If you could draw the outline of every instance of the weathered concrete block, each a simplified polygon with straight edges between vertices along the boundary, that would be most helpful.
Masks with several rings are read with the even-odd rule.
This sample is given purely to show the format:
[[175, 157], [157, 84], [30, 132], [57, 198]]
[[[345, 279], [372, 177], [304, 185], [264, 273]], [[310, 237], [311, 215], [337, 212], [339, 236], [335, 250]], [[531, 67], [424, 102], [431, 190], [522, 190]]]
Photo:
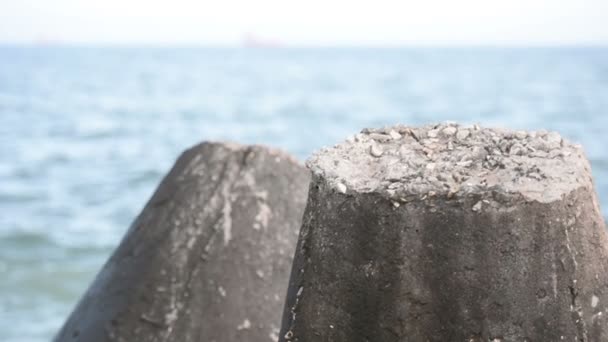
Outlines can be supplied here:
[[309, 171], [284, 153], [262, 147], [215, 143], [204, 143], [186, 151], [178, 160], [126, 234], [125, 238], [101, 271], [54, 341], [126, 341], [224, 342], [241, 341], [276, 341], [291, 262], [309, 185]]
[[366, 130], [343, 143], [317, 153], [308, 162], [313, 176], [291, 276], [280, 341], [320, 342], [325, 341], [608, 341], [608, 241], [593, 185], [589, 165], [581, 148], [562, 139], [557, 133], [537, 132], [515, 132], [445, 124], [418, 128], [398, 127], [376, 130]]

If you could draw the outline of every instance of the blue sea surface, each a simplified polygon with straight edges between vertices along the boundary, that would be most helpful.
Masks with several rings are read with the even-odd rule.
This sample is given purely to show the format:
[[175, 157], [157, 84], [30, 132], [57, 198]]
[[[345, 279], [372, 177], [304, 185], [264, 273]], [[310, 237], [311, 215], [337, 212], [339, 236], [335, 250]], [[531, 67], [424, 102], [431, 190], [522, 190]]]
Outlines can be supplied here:
[[302, 160], [315, 149], [335, 143], [364, 127], [401, 123], [414, 125], [446, 120], [523, 129], [549, 129], [583, 145], [592, 164], [597, 189], [606, 214], [608, 204], [608, 48], [416, 48], [382, 49], [349, 48], [301, 49], [91, 47], [28, 47], [0, 46], [0, 342], [37, 342], [50, 340], [181, 151], [202, 140], [222, 140], [273, 145], [291, 152]]

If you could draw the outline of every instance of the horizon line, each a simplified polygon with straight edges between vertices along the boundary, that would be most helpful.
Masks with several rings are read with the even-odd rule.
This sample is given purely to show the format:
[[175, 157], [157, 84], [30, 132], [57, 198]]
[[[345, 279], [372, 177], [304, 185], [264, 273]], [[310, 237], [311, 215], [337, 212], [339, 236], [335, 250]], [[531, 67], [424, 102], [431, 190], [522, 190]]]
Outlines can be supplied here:
[[372, 43], [368, 42], [356, 43], [339, 42], [333, 43], [283, 43], [268, 45], [263, 44], [257, 45], [252, 45], [244, 43], [192, 42], [108, 42], [52, 41], [0, 41], [0, 47], [64, 47], [127, 48], [218, 48], [241, 49], [265, 49], [272, 50], [291, 49], [358, 48], [368, 49], [369, 48], [388, 49], [411, 48], [608, 48], [608, 42], [489, 42], [406, 42], [384, 43]]

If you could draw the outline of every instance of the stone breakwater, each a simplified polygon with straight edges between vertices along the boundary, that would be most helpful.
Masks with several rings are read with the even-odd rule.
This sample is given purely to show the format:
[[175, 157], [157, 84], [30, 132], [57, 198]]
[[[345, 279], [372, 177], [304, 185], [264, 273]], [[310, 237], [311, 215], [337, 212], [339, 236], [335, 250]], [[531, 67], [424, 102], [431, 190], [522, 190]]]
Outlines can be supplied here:
[[230, 143], [203, 143], [184, 152], [162, 182], [56, 337], [55, 341], [111, 342], [128, 341], [198, 342], [267, 341], [277, 340], [285, 291], [309, 182], [309, 171], [286, 153], [262, 146], [246, 146]]
[[608, 341], [608, 239], [593, 185], [589, 164], [580, 146], [572, 144], [554, 132], [526, 132], [441, 124], [421, 127], [394, 126], [381, 129], [367, 129], [339, 144], [315, 153], [306, 163], [312, 171], [312, 181], [292, 270], [279, 341]]
[[607, 341], [608, 333], [608, 238], [597, 200], [590, 168], [581, 146], [570, 143], [555, 132], [524, 132], [447, 123], [420, 127], [397, 126], [365, 130], [330, 148], [322, 149], [310, 157], [305, 168], [287, 154], [270, 148], [226, 143], [204, 143], [191, 148], [178, 159], [62, 328], [54, 341], [281, 341], [347, 342], [396, 341]]

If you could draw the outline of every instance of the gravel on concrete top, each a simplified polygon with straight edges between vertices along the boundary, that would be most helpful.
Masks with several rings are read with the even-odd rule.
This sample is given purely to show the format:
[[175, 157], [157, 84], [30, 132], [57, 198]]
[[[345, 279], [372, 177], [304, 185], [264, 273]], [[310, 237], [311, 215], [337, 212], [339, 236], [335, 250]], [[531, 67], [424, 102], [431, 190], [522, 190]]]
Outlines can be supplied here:
[[360, 133], [331, 148], [325, 148], [315, 153], [306, 163], [314, 175], [323, 179], [340, 193], [380, 193], [389, 198], [404, 200], [437, 196], [456, 198], [468, 194], [488, 195], [497, 193], [508, 196], [519, 196], [541, 202], [552, 202], [583, 186], [592, 186], [590, 166], [581, 147], [565, 140], [556, 132], [539, 131], [531, 132], [492, 128], [482, 128], [477, 125], [463, 126], [452, 123], [445, 123], [418, 127], [411, 127], [400, 125], [378, 129], [365, 129]]

